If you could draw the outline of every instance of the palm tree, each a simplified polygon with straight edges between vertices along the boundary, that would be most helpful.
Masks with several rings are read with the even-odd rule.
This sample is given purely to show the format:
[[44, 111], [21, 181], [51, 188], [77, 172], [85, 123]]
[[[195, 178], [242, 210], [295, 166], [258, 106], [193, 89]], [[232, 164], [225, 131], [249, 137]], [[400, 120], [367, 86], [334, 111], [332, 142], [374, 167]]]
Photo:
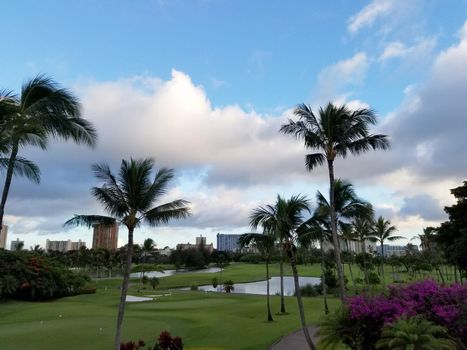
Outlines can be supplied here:
[[370, 134], [368, 126], [376, 124], [376, 114], [370, 109], [365, 108], [352, 111], [345, 105], [339, 106], [330, 103], [324, 108], [319, 109], [318, 118], [313, 112], [310, 105], [300, 104], [293, 113], [299, 118], [298, 122], [291, 120], [280, 128], [280, 132], [293, 135], [298, 139], [303, 140], [306, 148], [319, 151], [319, 152], [306, 155], [305, 162], [306, 168], [310, 171], [326, 162], [328, 166], [330, 189], [330, 212], [332, 235], [332, 241], [336, 252], [335, 256], [338, 273], [340, 297], [344, 302], [345, 290], [344, 275], [341, 260], [337, 229], [337, 223], [334, 190], [334, 162], [337, 157], [345, 158], [349, 152], [355, 156], [371, 150], [382, 149], [389, 149], [389, 141], [386, 135], [376, 134]]
[[379, 242], [381, 246], [381, 274], [383, 290], [385, 288], [384, 267], [384, 241], [392, 241], [390, 242], [397, 240], [405, 238], [401, 236], [393, 236], [393, 233], [398, 230], [393, 226], [389, 220], [385, 220], [381, 215], [375, 222], [374, 220], [373, 227], [371, 233], [370, 238], [377, 242]]
[[412, 240], [416, 239], [420, 240], [421, 249], [426, 252], [429, 257], [431, 263], [435, 268], [439, 274], [443, 284], [445, 284], [445, 279], [440, 267], [442, 263], [442, 258], [439, 251], [437, 249], [433, 249], [435, 245], [436, 234], [436, 228], [432, 227], [427, 227], [423, 229], [423, 233], [415, 236], [410, 239]]
[[368, 269], [366, 258], [366, 242], [370, 239], [372, 232], [372, 215], [359, 215], [353, 220], [352, 224], [354, 235], [357, 241], [361, 244], [363, 260], [363, 267], [364, 271], [365, 283], [367, 287], [369, 286]]
[[28, 145], [40, 147], [46, 149], [49, 138], [60, 138], [66, 140], [71, 139], [78, 144], [95, 145], [97, 137], [96, 131], [88, 121], [81, 117], [81, 109], [78, 100], [72, 93], [65, 89], [59, 88], [57, 84], [49, 78], [40, 75], [25, 83], [22, 87], [21, 95], [19, 99], [9, 93], [0, 100], [8, 100], [9, 113], [5, 113], [5, 124], [0, 127], [6, 129], [0, 134], [7, 138], [9, 154], [4, 186], [0, 204], [0, 227], [2, 226], [5, 206], [14, 173], [22, 175], [36, 182], [40, 181], [37, 165], [23, 158], [18, 156], [19, 150]]
[[241, 235], [239, 241], [240, 246], [243, 247], [250, 245], [252, 242], [256, 246], [266, 260], [266, 279], [267, 289], [266, 287], [267, 295], [267, 321], [273, 321], [273, 319], [270, 307], [270, 286], [269, 282], [270, 278], [269, 271], [269, 267], [270, 261], [275, 250], [275, 240], [274, 235], [265, 228], [263, 234], [253, 233], [249, 233]]
[[265, 207], [260, 207], [254, 210], [250, 217], [250, 225], [254, 230], [260, 225], [272, 230], [283, 241], [283, 248], [290, 262], [293, 274], [295, 290], [299, 311], [302, 328], [304, 332], [305, 338], [311, 350], [315, 350], [316, 348], [309, 334], [305, 318], [304, 308], [300, 290], [297, 266], [296, 247], [296, 243], [298, 243], [298, 235], [297, 230], [304, 222], [302, 213], [309, 210], [309, 203], [305, 196], [293, 196], [287, 200], [278, 196], [275, 205], [268, 205]]
[[118, 175], [114, 175], [107, 164], [95, 164], [92, 168], [96, 177], [104, 183], [101, 187], [93, 187], [91, 193], [111, 216], [93, 215], [78, 215], [66, 222], [64, 226], [76, 226], [83, 225], [90, 228], [93, 224], [112, 225], [116, 223], [126, 226], [128, 230], [128, 240], [126, 252], [126, 262], [124, 268], [124, 275], [118, 314], [115, 339], [115, 350], [120, 350], [121, 334], [121, 328], [123, 321], [124, 311], [132, 259], [133, 245], [133, 235], [135, 228], [144, 223], [153, 226], [165, 224], [174, 219], [185, 219], [189, 214], [188, 202], [184, 200], [177, 200], [155, 206], [161, 196], [167, 192], [167, 184], [175, 177], [172, 169], [163, 168], [159, 170], [151, 182], [151, 177], [154, 164], [153, 159], [132, 160], [128, 161], [123, 159]]
[[324, 309], [325, 315], [329, 314], [329, 309], [327, 299], [327, 287], [325, 277], [325, 255], [324, 244], [330, 241], [330, 232], [329, 221], [324, 219], [315, 211], [312, 217], [303, 223], [297, 230], [299, 244], [302, 246], [310, 246], [316, 241], [319, 243], [321, 256], [321, 281], [323, 297]]
[[446, 328], [435, 324], [420, 317], [414, 317], [410, 318], [401, 318], [394, 323], [386, 325], [383, 329], [380, 340], [376, 344], [376, 349], [393, 350], [403, 349], [424, 350], [455, 350], [457, 347], [455, 342], [449, 338]]
[[147, 257], [149, 254], [149, 257], [154, 250], [155, 246], [154, 240], [150, 238], [146, 238], [141, 246], [141, 255], [143, 258], [143, 262], [141, 270], [141, 284], [142, 284], [145, 272], [145, 266], [144, 266], [147, 262]]
[[[357, 196], [353, 187], [349, 182], [337, 178], [334, 185], [334, 193], [335, 197], [334, 202], [336, 217], [338, 228], [338, 232], [340, 232], [340, 237], [347, 246], [347, 250], [349, 251], [348, 240], [354, 239], [351, 231], [349, 221], [359, 216], [365, 216], [372, 215], [373, 210], [371, 204], [361, 199]], [[330, 228], [330, 216], [331, 208], [330, 204], [323, 194], [318, 190], [316, 197], [318, 206], [316, 213], [329, 223]], [[340, 250], [340, 239], [338, 242], [338, 250], [334, 250], [336, 255]], [[355, 287], [351, 266], [349, 264], [352, 281]]]

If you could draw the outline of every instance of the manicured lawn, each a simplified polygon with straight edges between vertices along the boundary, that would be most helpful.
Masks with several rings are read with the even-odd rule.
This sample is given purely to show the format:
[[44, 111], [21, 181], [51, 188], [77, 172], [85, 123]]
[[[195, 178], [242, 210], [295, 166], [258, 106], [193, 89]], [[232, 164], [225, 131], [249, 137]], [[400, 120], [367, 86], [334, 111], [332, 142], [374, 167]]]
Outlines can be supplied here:
[[[170, 296], [162, 297], [155, 301], [127, 304], [124, 327], [124, 339], [152, 341], [159, 332], [165, 329], [183, 338], [187, 348], [199, 348], [206, 347], [222, 349], [265, 349], [274, 341], [300, 327], [295, 298], [287, 297], [286, 304], [288, 315], [275, 316], [275, 322], [270, 323], [265, 321], [265, 297], [257, 296], [195, 292], [175, 292]], [[43, 303], [10, 302], [0, 305], [0, 342], [2, 350], [9, 350], [33, 348], [38, 350], [61, 349], [71, 350], [76, 349], [110, 349], [112, 345], [119, 292], [114, 289], [100, 289], [96, 294], [71, 297]], [[318, 298], [305, 298], [306, 315], [310, 323], [316, 323], [322, 315], [322, 300]], [[272, 307], [275, 313], [279, 310], [279, 297], [272, 297]], [[337, 306], [337, 300], [333, 299], [329, 302], [333, 308]]]

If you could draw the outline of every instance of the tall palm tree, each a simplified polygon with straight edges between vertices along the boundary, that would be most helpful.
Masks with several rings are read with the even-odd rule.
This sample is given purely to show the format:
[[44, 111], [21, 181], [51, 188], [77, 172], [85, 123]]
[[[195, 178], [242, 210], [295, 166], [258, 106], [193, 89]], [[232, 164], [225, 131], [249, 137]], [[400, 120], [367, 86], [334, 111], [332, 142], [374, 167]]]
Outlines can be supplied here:
[[8, 94], [10, 112], [6, 116], [4, 128], [7, 132], [9, 154], [4, 186], [0, 204], [0, 228], [3, 223], [5, 206], [14, 173], [25, 176], [37, 182], [39, 178], [38, 169], [36, 165], [18, 156], [19, 150], [27, 146], [38, 146], [45, 149], [50, 138], [71, 139], [78, 144], [95, 145], [97, 137], [96, 132], [91, 123], [81, 117], [81, 109], [78, 99], [69, 91], [59, 87], [52, 79], [40, 75], [25, 83], [22, 87], [20, 99]]
[[[284, 238], [285, 234], [283, 233], [284, 229], [284, 224], [279, 216], [278, 208], [276, 206], [268, 205], [267, 206], [254, 209], [250, 217], [250, 226], [255, 230], [260, 225], [270, 234], [274, 236], [275, 241], [277, 242], [280, 253], [280, 259], [279, 263], [280, 273], [280, 312], [285, 314], [284, 282], [283, 283], [284, 273], [283, 265], [284, 263]], [[270, 215], [266, 221], [265, 219], [266, 215]], [[280, 197], [278, 195], [277, 205]], [[263, 218], [260, 222], [258, 218]]]
[[370, 109], [365, 108], [352, 111], [346, 105], [338, 106], [330, 103], [324, 108], [320, 108], [317, 117], [313, 112], [311, 106], [304, 104], [299, 105], [293, 113], [300, 119], [297, 121], [291, 120], [280, 128], [280, 132], [293, 135], [298, 139], [303, 140], [306, 148], [318, 151], [319, 152], [306, 155], [305, 162], [306, 168], [310, 171], [326, 162], [328, 166], [330, 190], [330, 213], [333, 244], [336, 252], [335, 256], [338, 274], [340, 297], [344, 302], [345, 290], [344, 275], [342, 266], [338, 239], [336, 210], [334, 200], [335, 183], [334, 168], [334, 162], [337, 157], [345, 158], [348, 154], [358, 155], [370, 150], [383, 149], [389, 149], [389, 141], [386, 135], [370, 133], [369, 126], [376, 124], [376, 114]]
[[384, 241], [392, 241], [390, 242], [397, 240], [405, 238], [401, 236], [394, 236], [393, 233], [398, 229], [394, 226], [393, 226], [389, 220], [385, 220], [382, 216], [379, 216], [377, 220], [374, 221], [372, 230], [370, 238], [377, 242], [381, 245], [381, 273], [383, 290], [385, 288], [384, 267]]
[[119, 350], [121, 341], [121, 328], [123, 319], [132, 259], [134, 230], [143, 223], [153, 226], [167, 223], [172, 220], [186, 218], [190, 213], [187, 201], [179, 199], [163, 204], [155, 205], [166, 192], [169, 181], [174, 177], [173, 169], [161, 168], [155, 175], [153, 180], [151, 180], [154, 165], [154, 161], [150, 158], [138, 160], [132, 159], [122, 161], [119, 172], [115, 177], [107, 164], [95, 164], [92, 168], [96, 177], [104, 183], [101, 187], [93, 187], [91, 191], [93, 195], [103, 206], [110, 216], [94, 215], [78, 215], [66, 222], [64, 226], [76, 226], [83, 225], [90, 228], [93, 224], [112, 225], [116, 223], [128, 227], [128, 240], [126, 252], [126, 259], [117, 322], [115, 338], [115, 350]]
[[423, 251], [427, 253], [430, 259], [430, 262], [435, 268], [439, 274], [443, 284], [445, 284], [445, 279], [440, 267], [442, 264], [442, 258], [439, 250], [435, 249], [436, 243], [435, 244], [436, 234], [436, 228], [432, 227], [427, 227], [423, 229], [423, 233], [415, 236], [410, 239], [412, 240], [416, 239], [420, 240], [420, 244]]
[[[356, 194], [352, 184], [344, 180], [336, 179], [334, 186], [334, 202], [338, 231], [340, 234], [340, 238], [338, 241], [339, 249], [335, 251], [336, 255], [340, 250], [340, 243], [341, 239], [347, 245], [347, 239], [352, 239], [353, 234], [351, 233], [350, 226], [350, 221], [359, 216], [365, 216], [372, 215], [373, 210], [371, 204], [360, 198]], [[329, 222], [329, 227], [331, 227], [330, 217], [331, 207], [330, 203], [320, 191], [318, 191], [316, 197], [318, 206], [317, 209], [317, 214]], [[353, 281], [353, 274], [350, 266], [351, 277]]]
[[362, 250], [364, 275], [365, 281], [366, 286], [369, 287], [368, 268], [366, 260], [366, 241], [371, 240], [372, 228], [372, 221], [373, 223], [372, 215], [358, 215], [352, 222], [353, 231], [357, 241], [360, 242]]
[[327, 299], [327, 287], [325, 279], [325, 255], [324, 244], [330, 242], [331, 238], [329, 220], [325, 220], [316, 210], [312, 217], [306, 221], [297, 229], [298, 241], [301, 246], [309, 246], [313, 244], [313, 242], [318, 242], [320, 247], [321, 259], [321, 281], [323, 297], [324, 309], [325, 315], [329, 314], [329, 309]]
[[270, 261], [275, 251], [275, 238], [272, 232], [268, 232], [268, 228], [264, 228], [264, 234], [253, 233], [249, 233], [241, 235], [239, 241], [240, 246], [244, 247], [250, 245], [252, 242], [256, 246], [266, 260], [266, 279], [267, 289], [266, 287], [267, 295], [267, 321], [273, 321], [273, 319], [270, 307], [270, 287], [269, 278], [270, 280], [269, 267]]
[[152, 238], [148, 238], [143, 241], [143, 243], [140, 248], [141, 250], [142, 263], [141, 268], [141, 276], [140, 281], [141, 285], [143, 284], [143, 280], [145, 273], [145, 265], [147, 262], [147, 256], [150, 256], [153, 251], [155, 247], [155, 244], [153, 239]]
[[315, 350], [316, 348], [312, 340], [308, 331], [305, 316], [303, 303], [300, 290], [297, 266], [296, 245], [298, 242], [298, 235], [297, 230], [303, 223], [303, 212], [309, 211], [309, 203], [306, 197], [298, 195], [287, 199], [278, 196], [275, 204], [257, 208], [253, 212], [250, 217], [250, 225], [254, 230], [260, 225], [264, 227], [271, 228], [281, 239], [283, 243], [283, 248], [290, 262], [293, 274], [295, 290], [299, 311], [302, 328], [307, 342], [311, 350]]

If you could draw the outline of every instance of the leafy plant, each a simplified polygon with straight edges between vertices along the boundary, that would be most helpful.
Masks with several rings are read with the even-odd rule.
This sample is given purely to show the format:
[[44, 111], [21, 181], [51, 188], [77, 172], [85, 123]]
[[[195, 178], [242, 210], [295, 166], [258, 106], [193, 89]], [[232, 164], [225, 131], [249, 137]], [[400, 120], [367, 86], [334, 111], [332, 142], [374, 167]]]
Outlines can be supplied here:
[[228, 280], [223, 283], [223, 288], [226, 293], [232, 293], [230, 292], [234, 291], [234, 282], [232, 280]]
[[383, 329], [381, 338], [376, 345], [376, 349], [393, 350], [456, 350], [456, 343], [452, 340], [448, 338], [446, 328], [435, 324], [420, 317], [414, 317], [410, 318], [402, 318], [391, 324], [386, 325]]

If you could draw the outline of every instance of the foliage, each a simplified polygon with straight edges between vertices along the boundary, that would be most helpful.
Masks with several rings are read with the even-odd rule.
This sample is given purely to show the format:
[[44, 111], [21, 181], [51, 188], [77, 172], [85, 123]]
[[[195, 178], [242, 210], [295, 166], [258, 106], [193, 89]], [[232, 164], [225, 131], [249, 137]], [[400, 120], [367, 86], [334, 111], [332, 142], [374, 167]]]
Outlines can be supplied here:
[[321, 288], [316, 288], [316, 286], [309, 284], [304, 285], [306, 286], [301, 286], [300, 289], [301, 296], [306, 297], [314, 297], [319, 295], [320, 293], [321, 295]]
[[261, 262], [262, 260], [260, 255], [258, 254], [253, 253], [249, 253], [247, 254], [246, 254], [240, 258], [240, 262], [255, 264], [257, 264]]
[[155, 277], [153, 277], [150, 279], [150, 283], [153, 289], [155, 289], [159, 284], [160, 283], [159, 278]]
[[81, 273], [74, 272], [52, 258], [44, 255], [40, 255], [35, 252], [23, 251], [11, 251], [0, 250], [0, 299], [16, 299], [37, 301], [73, 295], [81, 293], [90, 280], [88, 276]]
[[212, 284], [213, 288], [217, 288], [218, 284], [218, 280], [215, 276], [212, 280]]
[[158, 341], [155, 345], [152, 350], [183, 350], [183, 343], [181, 338], [177, 336], [176, 337], [172, 337], [170, 333], [167, 331], [162, 331], [159, 336]]
[[435, 324], [420, 317], [412, 317], [410, 318], [402, 318], [393, 323], [384, 326], [381, 337], [376, 344], [376, 349], [395, 350], [456, 350], [456, 343], [447, 337], [447, 328]]
[[[355, 350], [373, 349], [381, 334], [384, 326], [392, 323], [401, 318], [419, 316], [435, 324], [449, 329], [453, 338], [463, 346], [467, 345], [467, 307], [467, 285], [453, 285], [448, 287], [439, 285], [435, 281], [427, 280], [399, 287], [390, 286], [388, 296], [382, 295], [373, 297], [363, 296], [355, 296], [348, 298], [344, 307], [344, 315], [338, 320], [330, 320], [327, 329], [331, 333], [329, 324], [333, 324], [337, 329], [332, 331], [342, 333], [341, 339], [344, 344]], [[347, 333], [350, 328], [351, 332]]]
[[137, 350], [145, 346], [145, 342], [142, 340], [140, 340], [136, 343], [132, 341], [126, 342], [122, 342], [120, 345], [120, 350]]
[[225, 280], [223, 284], [223, 290], [227, 293], [232, 293], [230, 292], [234, 291], [234, 282], [231, 280]]
[[193, 291], [197, 291], [198, 289], [198, 285], [194, 284], [193, 283], [190, 287], [190, 290]]

